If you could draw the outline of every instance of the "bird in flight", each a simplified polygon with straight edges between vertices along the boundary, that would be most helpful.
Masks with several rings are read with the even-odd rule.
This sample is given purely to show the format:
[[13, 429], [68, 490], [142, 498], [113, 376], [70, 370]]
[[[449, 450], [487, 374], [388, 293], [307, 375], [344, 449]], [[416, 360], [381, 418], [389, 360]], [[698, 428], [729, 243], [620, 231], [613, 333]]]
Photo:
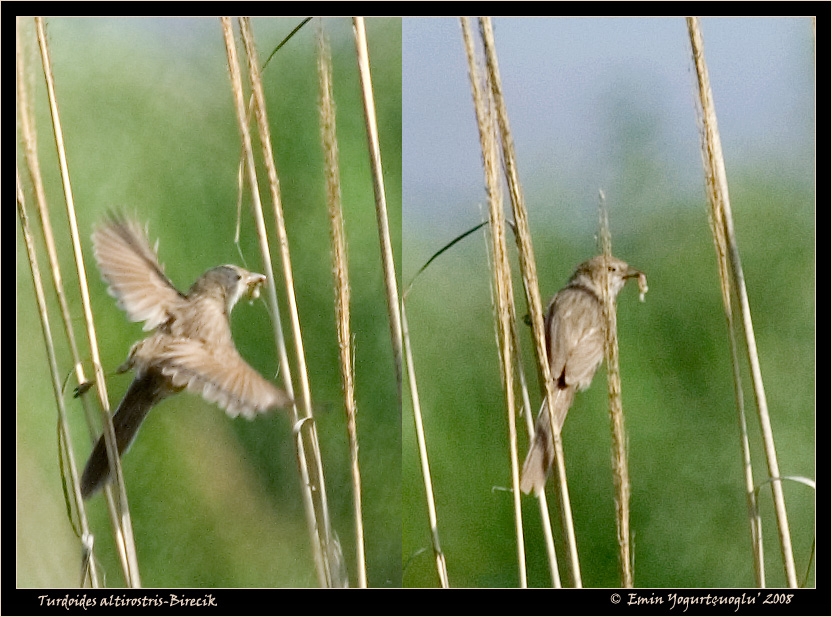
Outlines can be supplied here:
[[[126, 451], [151, 408], [165, 398], [186, 389], [218, 405], [232, 417], [242, 415], [249, 419], [272, 409], [289, 407], [294, 403], [287, 393], [266, 380], [241, 357], [234, 344], [230, 327], [229, 316], [235, 304], [243, 297], [257, 298], [266, 277], [233, 265], [223, 265], [207, 270], [183, 295], [167, 278], [143, 227], [136, 222], [118, 215], [112, 215], [93, 232], [94, 255], [109, 292], [133, 322], [144, 322], [144, 331], [153, 331], [150, 335], [134, 344], [125, 363], [116, 370], [121, 373], [132, 369], [136, 375], [112, 418], [119, 457]], [[89, 498], [107, 482], [110, 470], [103, 434], [95, 445], [82, 475], [81, 490], [84, 499]]]

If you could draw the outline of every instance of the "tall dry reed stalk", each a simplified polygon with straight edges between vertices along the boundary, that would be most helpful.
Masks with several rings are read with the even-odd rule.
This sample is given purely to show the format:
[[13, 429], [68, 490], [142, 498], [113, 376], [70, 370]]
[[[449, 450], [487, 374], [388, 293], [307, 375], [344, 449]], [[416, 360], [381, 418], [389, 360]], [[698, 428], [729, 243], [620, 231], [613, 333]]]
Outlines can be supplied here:
[[[60, 176], [63, 189], [70, 242], [79, 283], [79, 294], [94, 373], [94, 381], [100, 405], [102, 422], [114, 484], [105, 488], [105, 492], [112, 528], [125, 582], [129, 587], [140, 587], [141, 583], [131, 517], [119, 459], [115, 455], [115, 437], [110, 414], [104, 373], [101, 364], [80, 239], [59, 111], [59, 105], [44, 21], [38, 17], [34, 22], [47, 94]], [[33, 105], [24, 86], [28, 80], [20, 48], [18, 48], [18, 97], [23, 141], [27, 164], [39, 211], [54, 285], [59, 299], [65, 296], [49, 214], [43, 184], [35, 138]], [[66, 300], [59, 300], [66, 334], [74, 359], [75, 372], [80, 394], [87, 409], [85, 395], [88, 383], [84, 375], [71, 324], [73, 319], [65, 305]], [[87, 530], [82, 539], [82, 554], [84, 563], [94, 563], [94, 536]], [[78, 499], [77, 474], [70, 474], [73, 499], [69, 500], [68, 508], [75, 507], [85, 519], [83, 500]], [[71, 448], [65, 448], [69, 469], [75, 467]], [[98, 575], [91, 571], [92, 585], [99, 585]], [[92, 414], [88, 411], [86, 415], [88, 422], [92, 423]], [[34, 270], [34, 254], [30, 252], [30, 261]], [[94, 427], [89, 426], [91, 436], [96, 433]], [[64, 444], [68, 445], [68, 433], [64, 437]]]
[[[260, 72], [260, 64], [248, 20], [240, 18], [240, 30], [247, 58], [248, 74], [254, 99], [254, 110], [262, 152], [262, 160], [266, 168], [289, 308], [289, 317], [297, 358], [297, 376], [300, 381], [303, 416], [298, 415], [297, 404], [292, 410], [293, 423], [296, 427], [296, 453], [302, 480], [302, 491], [308, 527], [319, 584], [324, 587], [339, 586], [336, 579], [340, 566], [334, 563], [340, 554], [333, 540], [317, 431], [313, 419], [307, 368], [304, 352], [288, 243], [279, 190], [279, 182], [275, 165]], [[252, 142], [243, 95], [242, 75], [230, 18], [222, 17], [222, 28], [226, 46], [233, 94], [246, 162], [246, 171], [253, 203], [253, 212], [268, 284], [268, 300], [275, 330], [275, 341], [286, 391], [294, 397], [294, 390], [279, 315], [274, 274], [260, 195]], [[310, 474], [308, 468], [310, 455], [314, 474]]]
[[[612, 463], [615, 494], [617, 540], [619, 552], [619, 578], [621, 587], [630, 588], [634, 587], [633, 557], [631, 546], [631, 538], [629, 521], [631, 488], [630, 484], [627, 451], [627, 438], [624, 426], [624, 417], [622, 401], [617, 330], [617, 319], [615, 299], [612, 293], [609, 270], [605, 269], [605, 283], [603, 287], [603, 302], [605, 323], [605, 355], [607, 371], [608, 396], [612, 443]], [[602, 253], [607, 260], [612, 257], [611, 235], [604, 193], [601, 191], [599, 202], [599, 235]]]
[[492, 275], [492, 289], [501, 377], [506, 397], [506, 408], [509, 437], [509, 454], [511, 474], [519, 584], [521, 588], [527, 587], [527, 579], [519, 475], [515, 410], [516, 410], [514, 373], [517, 360], [517, 352], [513, 335], [516, 316], [513, 299], [513, 290], [506, 237], [506, 225], [500, 175], [494, 103], [492, 94], [479, 71], [473, 49], [473, 39], [467, 18], [462, 18], [461, 23], [469, 69], [469, 75], [479, 135], [484, 171], [486, 192], [488, 196], [488, 213]]
[[736, 340], [733, 332], [735, 327], [732, 308], [732, 296], [738, 302], [753, 386], [774, 504], [783, 565], [788, 586], [797, 587], [797, 581], [788, 520], [774, 440], [751, 317], [751, 313], [739, 251], [736, 240], [725, 167], [714, 102], [704, 55], [703, 39], [698, 18], [688, 16], [687, 24], [698, 87], [703, 161], [709, 206], [709, 215], [717, 254], [724, 309], [729, 330], [729, 341], [731, 346], [746, 491], [746, 499], [751, 532], [753, 558], [758, 586], [765, 586], [762, 539], [748, 444]]
[[367, 576], [364, 545], [364, 535], [357, 423], [357, 405], [355, 397], [355, 383], [354, 360], [350, 322], [350, 289], [346, 239], [341, 198], [340, 173], [336, 127], [335, 101], [332, 89], [332, 61], [330, 47], [320, 23], [317, 32], [321, 135], [322, 147], [324, 152], [327, 202], [330, 225], [331, 258], [335, 292], [336, 325], [342, 386], [349, 444], [351, 477], [353, 488], [353, 510], [357, 551], [356, 560], [358, 587], [367, 588]]

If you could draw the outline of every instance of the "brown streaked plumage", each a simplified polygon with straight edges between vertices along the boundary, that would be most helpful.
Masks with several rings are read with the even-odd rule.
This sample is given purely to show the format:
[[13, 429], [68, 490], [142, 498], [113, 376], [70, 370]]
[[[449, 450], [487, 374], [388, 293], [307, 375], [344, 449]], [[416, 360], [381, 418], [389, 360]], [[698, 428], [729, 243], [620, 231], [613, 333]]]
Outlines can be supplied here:
[[[93, 231], [94, 256], [110, 293], [132, 321], [144, 322], [144, 331], [154, 330], [149, 336], [133, 345], [127, 360], [118, 371], [135, 370], [135, 377], [114, 415], [113, 420], [119, 455], [123, 454], [133, 440], [142, 422], [152, 407], [166, 397], [187, 389], [220, 406], [232, 417], [242, 415], [250, 419], [259, 413], [292, 405], [290, 397], [261, 376], [240, 355], [233, 342], [229, 320], [230, 312], [240, 298], [247, 295], [256, 298], [266, 277], [233, 265], [218, 266], [205, 272], [185, 294], [180, 293], [165, 275], [143, 228], [134, 221], [114, 216]], [[83, 473], [81, 487], [83, 498], [89, 498], [108, 481], [109, 465], [103, 435], [96, 444]]]
[[[553, 415], [559, 431], [562, 427], [576, 392], [588, 388], [604, 356], [605, 326], [602, 295], [605, 263], [603, 256], [596, 256], [578, 266], [567, 284], [550, 300], [545, 319], [546, 343], [552, 377], [556, 388]], [[544, 399], [537, 419], [534, 436], [522, 470], [520, 488], [525, 493], [542, 491], [554, 457], [552, 442], [550, 416]], [[646, 276], [619, 259], [611, 258], [608, 262], [611, 292], [614, 300], [629, 278], [638, 278], [642, 295], [646, 290]]]

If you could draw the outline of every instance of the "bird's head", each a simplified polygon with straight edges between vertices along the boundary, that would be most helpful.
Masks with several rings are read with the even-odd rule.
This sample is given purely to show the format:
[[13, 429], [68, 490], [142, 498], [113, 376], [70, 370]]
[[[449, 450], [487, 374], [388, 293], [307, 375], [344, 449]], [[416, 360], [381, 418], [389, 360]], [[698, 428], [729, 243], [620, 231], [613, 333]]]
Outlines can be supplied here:
[[228, 313], [241, 298], [247, 297], [253, 300], [259, 297], [260, 287], [266, 283], [266, 277], [258, 273], [253, 273], [234, 265], [223, 265], [211, 269], [200, 277], [190, 290], [189, 295], [194, 293], [213, 294], [224, 300]]
[[647, 291], [645, 274], [630, 266], [625, 262], [614, 257], [605, 258], [602, 254], [580, 264], [573, 275], [572, 280], [581, 280], [590, 285], [600, 293], [605, 281], [605, 269], [609, 274], [610, 287], [614, 299], [629, 279], [634, 278], [638, 279], [642, 294]]

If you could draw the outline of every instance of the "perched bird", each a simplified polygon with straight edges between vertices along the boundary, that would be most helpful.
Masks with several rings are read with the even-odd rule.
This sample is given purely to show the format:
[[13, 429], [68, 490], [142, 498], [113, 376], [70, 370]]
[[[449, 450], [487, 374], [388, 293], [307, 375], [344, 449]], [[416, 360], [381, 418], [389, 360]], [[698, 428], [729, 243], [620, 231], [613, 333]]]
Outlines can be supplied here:
[[[612, 257], [606, 263], [603, 256], [596, 256], [578, 266], [566, 285], [550, 300], [545, 319], [546, 344], [552, 379], [556, 382], [553, 415], [559, 431], [574, 398], [575, 391], [588, 388], [604, 356], [605, 326], [602, 291], [605, 284], [604, 269], [608, 267], [611, 294], [614, 300], [629, 278], [637, 278], [642, 296], [647, 290], [645, 274]], [[536, 422], [534, 437], [522, 469], [520, 488], [525, 493], [542, 491], [554, 457], [549, 411], [544, 400]]]
[[[135, 371], [135, 376], [113, 417], [118, 453], [122, 455], [134, 439], [140, 426], [152, 407], [165, 398], [186, 389], [225, 409], [230, 416], [242, 415], [250, 419], [259, 413], [292, 405], [291, 398], [264, 378], [241, 357], [233, 342], [229, 319], [232, 308], [244, 295], [255, 299], [266, 279], [262, 274], [252, 273], [233, 265], [218, 266], [205, 272], [185, 294], [180, 293], [166, 276], [143, 228], [137, 223], [119, 216], [111, 216], [93, 232], [94, 254], [100, 271], [112, 295], [131, 321], [144, 322], [144, 331], [154, 331], [146, 338], [134, 344], [125, 362], [117, 372]], [[83, 472], [81, 483], [82, 496], [87, 499], [106, 483], [110, 469], [103, 434], [96, 444]]]

